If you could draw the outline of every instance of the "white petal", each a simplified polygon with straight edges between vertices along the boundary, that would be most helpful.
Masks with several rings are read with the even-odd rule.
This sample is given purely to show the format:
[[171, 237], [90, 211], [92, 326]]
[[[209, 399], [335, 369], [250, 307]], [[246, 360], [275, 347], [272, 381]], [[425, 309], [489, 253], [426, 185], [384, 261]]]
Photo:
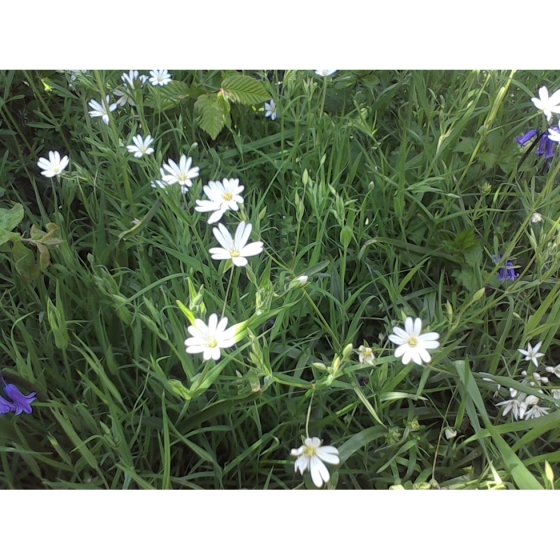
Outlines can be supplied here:
[[405, 321], [405, 330], [407, 335], [409, 336], [413, 335], [414, 332], [413, 321], [412, 317], [407, 317]]
[[441, 344], [437, 341], [430, 341], [420, 340], [421, 344], [423, 348], [432, 349], [438, 348], [440, 345]]
[[321, 488], [324, 482], [328, 482], [330, 477], [329, 472], [327, 468], [320, 459], [314, 456], [311, 459], [309, 468], [313, 482], [317, 487]]
[[422, 350], [418, 347], [411, 349], [412, 359], [417, 365], [422, 365], [422, 361], [420, 351]]
[[244, 257], [240, 256], [238, 257], [233, 257], [232, 260], [233, 264], [240, 267], [245, 266], [248, 264], [248, 260]]
[[258, 254], [262, 252], [263, 250], [263, 243], [261, 242], [255, 242], [248, 245], [244, 246], [240, 253], [241, 253], [242, 256], [253, 256]]
[[417, 351], [419, 356], [424, 362], [428, 363], [431, 361], [431, 357], [429, 353], [423, 348], [421, 347], [417, 347]]
[[211, 255], [211, 258], [215, 260], [227, 260], [232, 258], [230, 252], [225, 249], [219, 248], [211, 248], [209, 251]]
[[410, 337], [405, 333], [405, 336], [398, 336], [394, 334], [390, 334], [388, 337], [390, 341], [400, 346], [407, 343]]
[[[403, 365], [407, 365], [411, 360], [413, 356], [413, 353], [409, 347], [405, 346], [404, 345], [405, 350], [403, 355], [402, 360]], [[397, 356], [396, 355], [396, 351], [394, 356], [399, 357]]]

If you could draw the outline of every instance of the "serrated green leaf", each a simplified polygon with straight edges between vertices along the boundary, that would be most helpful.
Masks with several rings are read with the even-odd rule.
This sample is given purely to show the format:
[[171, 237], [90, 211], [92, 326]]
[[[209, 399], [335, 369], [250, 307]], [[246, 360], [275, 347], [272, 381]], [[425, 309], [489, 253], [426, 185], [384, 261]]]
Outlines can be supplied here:
[[11, 231], [23, 220], [24, 216], [24, 211], [23, 207], [20, 203], [16, 203], [11, 209], [0, 208], [0, 229], [4, 230]]
[[477, 241], [477, 245], [466, 251], [465, 250], [464, 256], [466, 261], [468, 265], [474, 268], [479, 268], [482, 262], [483, 253], [481, 245]]
[[225, 126], [230, 127], [231, 125], [231, 106], [229, 102], [225, 96], [220, 91], [217, 96], [218, 102], [222, 106], [224, 113], [224, 117]]
[[471, 268], [464, 268], [460, 271], [455, 270], [452, 275], [455, 279], [471, 293], [476, 291], [479, 287], [477, 277], [475, 271]]
[[146, 105], [157, 110], [168, 110], [177, 106], [191, 95], [191, 90], [189, 86], [183, 82], [179, 81], [173, 81], [165, 87], [155, 87], [151, 89], [145, 101]]
[[216, 94], [206, 94], [198, 97], [194, 107], [200, 114], [198, 121], [200, 127], [210, 135], [213, 140], [215, 139], [224, 126], [226, 121], [226, 116], [222, 104], [220, 103]]
[[225, 93], [232, 98], [236, 102], [249, 105], [262, 103], [269, 100], [271, 96], [262, 83], [252, 77], [239, 75], [227, 76], [222, 82], [221, 86]]

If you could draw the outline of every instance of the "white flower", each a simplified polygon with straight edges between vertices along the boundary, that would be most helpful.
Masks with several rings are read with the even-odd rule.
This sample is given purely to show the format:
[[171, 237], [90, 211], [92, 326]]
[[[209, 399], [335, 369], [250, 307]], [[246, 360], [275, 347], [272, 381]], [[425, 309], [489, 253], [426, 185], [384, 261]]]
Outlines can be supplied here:
[[539, 401], [539, 398], [533, 395], [529, 395], [522, 404], [525, 419], [538, 418], [545, 415], [549, 413], [549, 408], [537, 406]]
[[525, 393], [521, 393], [514, 389], [509, 388], [511, 399], [506, 401], [501, 402], [496, 404], [497, 407], [504, 406], [504, 410], [502, 411], [502, 415], [505, 416], [511, 411], [514, 419], [522, 419], [526, 408], [522, 406], [527, 396]]
[[[162, 180], [156, 180], [151, 182], [151, 187], [153, 188], [157, 188], [161, 189], [166, 190], [169, 185], [168, 183]], [[185, 195], [188, 191], [188, 187], [184, 186], [181, 186], [181, 193]]]
[[153, 148], [149, 147], [152, 142], [153, 142], [153, 138], [149, 134], [144, 140], [141, 135], [136, 135], [132, 140], [134, 144], [127, 146], [127, 150], [131, 153], [133, 153], [135, 158], [140, 158], [144, 155], [148, 155], [154, 152]]
[[132, 106], [135, 106], [135, 103], [130, 93], [125, 90], [115, 89], [113, 92], [115, 96], [120, 98], [116, 100], [117, 105], [124, 107], [127, 103]]
[[552, 391], [551, 389], [551, 394], [554, 399], [559, 399], [560, 401], [560, 389], [553, 389]]
[[320, 487], [329, 480], [330, 476], [329, 472], [324, 462], [335, 465], [339, 464], [340, 460], [338, 456], [339, 452], [334, 446], [321, 446], [322, 440], [316, 437], [305, 439], [304, 445], [296, 449], [291, 449], [291, 455], [298, 457], [294, 465], [294, 471], [298, 470], [302, 476], [306, 469], [310, 471], [311, 477], [315, 486]]
[[560, 113], [560, 89], [554, 93], [549, 97], [547, 88], [544, 86], [539, 89], [539, 98], [533, 98], [531, 99], [534, 105], [544, 113], [547, 117], [549, 121], [552, 119], [552, 113]]
[[62, 173], [63, 170], [65, 169], [69, 162], [68, 156], [64, 156], [62, 160], [58, 151], [49, 151], [49, 159], [43, 158], [39, 158], [38, 162], [38, 166], [45, 171], [41, 171], [41, 174], [47, 177], [51, 178]]
[[270, 117], [271, 120], [275, 120], [277, 116], [277, 108], [275, 103], [274, 100], [270, 100], [269, 104], [265, 102], [264, 106], [265, 110], [265, 117]]
[[550, 128], [548, 131], [549, 133], [548, 138], [553, 141], [556, 142], [560, 143], [560, 130], [554, 128]]
[[199, 167], [190, 168], [192, 163], [192, 158], [182, 155], [178, 166], [173, 160], [169, 159], [168, 164], [164, 164], [160, 171], [163, 181], [171, 185], [177, 182], [182, 186], [191, 187], [192, 183], [191, 179], [198, 177], [199, 173]]
[[531, 222], [534, 224], [541, 222], [543, 219], [541, 214], [534, 212], [531, 218]]
[[398, 327], [393, 328], [394, 334], [390, 334], [388, 338], [392, 342], [399, 345], [395, 352], [395, 357], [402, 357], [402, 363], [406, 366], [412, 359], [417, 365], [422, 365], [423, 361], [427, 363], [431, 361], [431, 357], [426, 349], [434, 349], [439, 347], [437, 340], [440, 334], [433, 332], [420, 334], [422, 329], [422, 322], [420, 318], [412, 319], [412, 317], [407, 317], [404, 330]]
[[336, 70], [315, 70], [315, 74], [321, 77], [328, 77], [338, 71]]
[[224, 225], [220, 223], [217, 228], [213, 228], [213, 233], [222, 248], [211, 248], [210, 252], [213, 259], [220, 260], [231, 259], [234, 265], [239, 266], [246, 266], [248, 262], [245, 257], [257, 255], [263, 251], [263, 242], [254, 242], [246, 245], [252, 230], [252, 225], [242, 221], [238, 226], [235, 235], [234, 240]]
[[186, 350], [190, 354], [203, 353], [203, 360], [218, 360], [221, 355], [220, 348], [229, 348], [235, 344], [235, 336], [238, 331], [238, 325], [235, 325], [226, 330], [228, 319], [225, 317], [218, 322], [218, 317], [215, 313], [210, 315], [207, 326], [201, 319], [195, 319], [195, 325], [188, 326], [188, 331], [192, 336], [185, 340]]
[[359, 361], [362, 365], [365, 363], [373, 367], [375, 359], [372, 348], [362, 345], [358, 349], [358, 353]]
[[532, 361], [536, 368], [538, 367], [538, 363], [537, 359], [545, 354], [538, 352], [543, 342], [538, 342], [533, 349], [529, 342], [528, 345], [527, 350], [519, 349], [517, 350], [524, 355], [526, 361]]
[[224, 179], [223, 182], [217, 181], [210, 181], [209, 184], [203, 187], [205, 193], [209, 200], [196, 200], [197, 206], [194, 211], [203, 212], [213, 212], [208, 221], [208, 225], [219, 221], [227, 210], [232, 210], [237, 211], [239, 208], [238, 204], [242, 204], [244, 200], [239, 194], [244, 190], [244, 185], [239, 186], [239, 179]]
[[136, 70], [130, 70], [128, 74], [124, 72], [121, 77], [122, 82], [127, 86], [133, 90], [135, 86], [135, 80], [139, 80], [142, 86], [148, 80], [148, 76], [144, 75], [139, 75], [139, 72]]
[[88, 112], [91, 117], [102, 117], [103, 122], [108, 125], [109, 123], [109, 112], [114, 111], [117, 107], [117, 103], [109, 104], [109, 96], [107, 94], [105, 103], [102, 99], [102, 104], [101, 104], [94, 100], [89, 101], [89, 105], [93, 110]]
[[560, 378], [560, 365], [558, 365], [554, 367], [545, 367], [546, 371], [555, 375]]
[[457, 431], [449, 427], [448, 426], [445, 430], [445, 436], [447, 440], [450, 440], [456, 437], [457, 435]]
[[167, 70], [151, 70], [150, 73], [151, 77], [149, 79], [150, 83], [154, 86], [158, 85], [163, 86], [169, 84], [172, 80], [171, 76]]

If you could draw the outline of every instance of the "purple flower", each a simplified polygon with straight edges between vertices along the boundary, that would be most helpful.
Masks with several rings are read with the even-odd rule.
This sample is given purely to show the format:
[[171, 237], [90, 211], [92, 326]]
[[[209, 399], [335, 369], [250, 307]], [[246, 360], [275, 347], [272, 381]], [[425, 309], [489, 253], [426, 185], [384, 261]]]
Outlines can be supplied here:
[[[498, 275], [498, 282], [513, 281], [519, 277], [519, 273], [516, 273], [514, 265], [512, 261], [507, 261], [506, 266], [500, 269]], [[493, 255], [492, 260], [496, 265], [501, 261], [502, 257], [501, 255]]]
[[22, 394], [16, 386], [12, 384], [5, 384], [4, 390], [7, 396], [13, 401], [13, 405], [12, 409], [15, 414], [18, 415], [24, 412], [28, 414], [32, 413], [31, 403], [36, 400], [36, 393], [34, 392], [26, 396]]
[[[556, 146], [556, 142], [552, 140], [544, 133], [540, 140], [539, 147], [536, 151], [536, 155], [541, 155], [545, 157], [545, 159], [549, 159], [553, 157]], [[552, 130], [558, 130], [557, 127], [552, 127], [551, 131]]]
[[516, 141], [522, 148], [538, 134], [538, 130], [532, 129], [523, 135], [517, 138], [516, 137]]
[[[539, 138], [538, 147], [534, 154], [541, 156], [546, 160], [553, 158], [556, 147], [556, 142], [550, 138], [546, 132], [541, 134], [538, 130], [532, 129], [520, 137], [516, 138], [516, 142], [523, 147], [537, 136]], [[560, 129], [557, 127], [552, 127], [549, 131], [553, 136], [557, 133], [560, 133]], [[550, 166], [550, 162], [546, 161], [549, 168]]]
[[13, 404], [8, 401], [1, 396], [0, 397], [0, 416], [15, 409]]
[[507, 261], [506, 267], [500, 269], [498, 276], [498, 280], [501, 282], [506, 281], [514, 281], [518, 276], [519, 278], [519, 273], [515, 272], [514, 266], [512, 261]]

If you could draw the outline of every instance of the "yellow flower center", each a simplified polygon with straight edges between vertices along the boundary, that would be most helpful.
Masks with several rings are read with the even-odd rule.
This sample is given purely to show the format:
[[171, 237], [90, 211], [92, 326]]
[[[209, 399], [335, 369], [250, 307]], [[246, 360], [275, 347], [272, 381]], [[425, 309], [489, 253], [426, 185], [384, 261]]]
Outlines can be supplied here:
[[415, 337], [410, 337], [408, 341], [408, 345], [413, 348], [417, 346], [419, 342], [417, 338]]
[[232, 258], [235, 258], [240, 256], [240, 255], [239, 251], [235, 250], [234, 250], [230, 252]]
[[315, 456], [316, 453], [314, 452], [316, 451], [314, 447], [306, 447], [304, 454], [305, 454], [311, 457], [314, 456]]
[[231, 192], [226, 192], [223, 196], [223, 200], [228, 201], [228, 202], [232, 200], [233, 196]]
[[214, 336], [211, 335], [206, 338], [206, 345], [211, 348], [215, 348], [218, 346], [218, 342]]

